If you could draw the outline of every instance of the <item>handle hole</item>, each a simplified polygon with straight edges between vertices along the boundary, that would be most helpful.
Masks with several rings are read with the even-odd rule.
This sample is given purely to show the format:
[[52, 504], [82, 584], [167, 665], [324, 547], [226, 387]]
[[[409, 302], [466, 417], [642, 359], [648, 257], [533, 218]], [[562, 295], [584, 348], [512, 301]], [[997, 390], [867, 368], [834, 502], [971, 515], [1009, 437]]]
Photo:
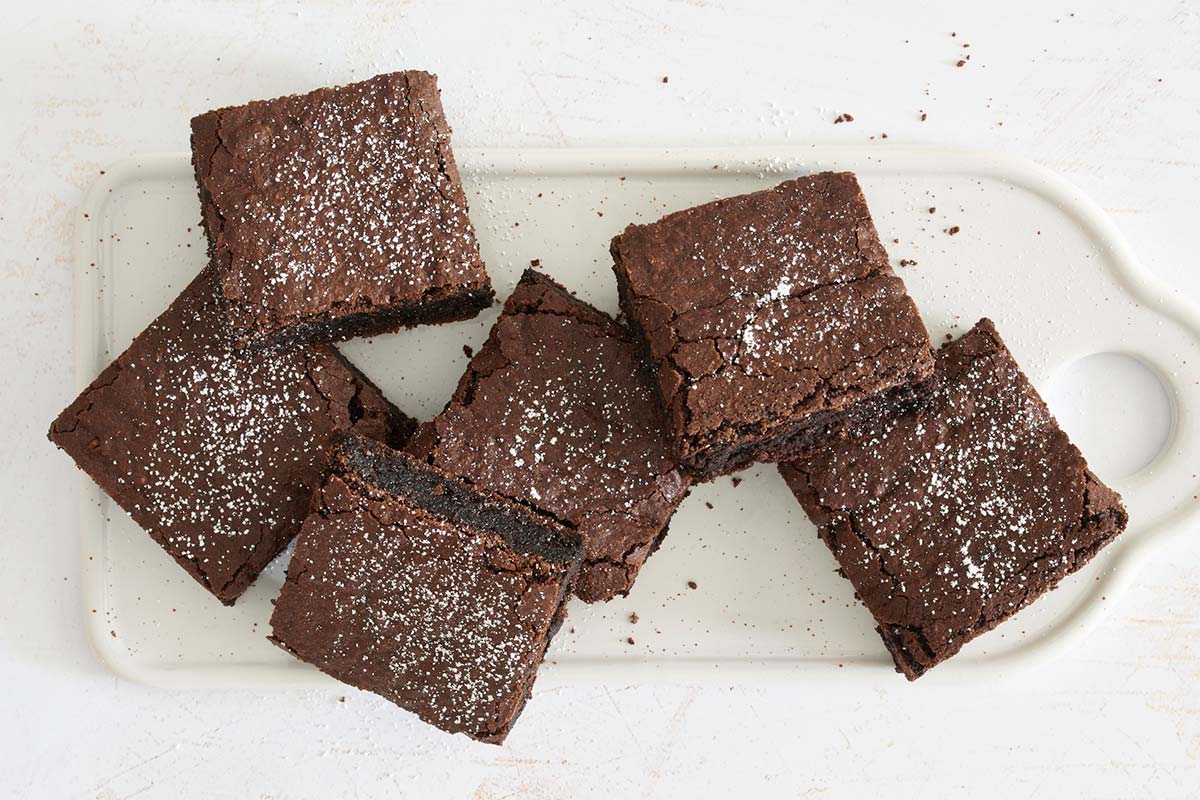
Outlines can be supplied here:
[[1091, 355], [1061, 367], [1051, 378], [1043, 396], [1063, 429], [1082, 452], [1091, 467], [1102, 479], [1113, 480], [1133, 475], [1151, 464], [1168, 445], [1173, 427], [1173, 409], [1168, 391], [1155, 371], [1138, 358], [1122, 353], [1105, 352]]

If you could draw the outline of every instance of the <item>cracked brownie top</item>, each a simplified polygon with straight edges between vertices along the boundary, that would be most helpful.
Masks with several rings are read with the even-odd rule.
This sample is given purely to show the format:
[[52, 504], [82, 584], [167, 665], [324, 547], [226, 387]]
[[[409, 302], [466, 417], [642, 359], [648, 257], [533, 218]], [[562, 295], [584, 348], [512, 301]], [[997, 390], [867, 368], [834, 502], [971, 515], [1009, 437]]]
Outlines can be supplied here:
[[[787, 438], [817, 413], [838, 411], [867, 396], [926, 378], [932, 369], [931, 345], [916, 308], [889, 264], [855, 177], [849, 173], [824, 173], [788, 181], [768, 190], [716, 201], [667, 216], [654, 224], [630, 226], [611, 243], [623, 311], [642, 336], [657, 374], [659, 393], [670, 411], [678, 455], [701, 474], [733, 469], [749, 461], [779, 458]], [[718, 465], [721, 450], [740, 447], [746, 451], [734, 463]]]
[[691, 485], [672, 454], [668, 426], [637, 343], [626, 329], [543, 274], [528, 269], [516, 287], [484, 346], [473, 358], [444, 412], [418, 430], [408, 451], [477, 485], [540, 509], [581, 532], [586, 546], [585, 560], [574, 589], [589, 603], [626, 593], [645, 560], [664, 534], [670, 517]]
[[55, 420], [48, 435], [201, 584], [224, 602], [232, 602], [297, 532], [319, 477], [327, 448], [336, 433], [353, 429], [400, 447], [416, 425], [385, 400], [379, 390], [330, 346], [312, 346], [285, 353], [249, 354], [237, 352], [217, 300], [212, 268], [205, 269], [158, 318]]
[[[363, 82], [211, 111], [192, 120], [193, 158], [212, 255], [220, 274], [229, 320], [243, 342], [269, 341], [282, 336], [338, 338], [372, 329], [369, 317], [400, 307], [438, 307], [463, 294], [472, 295], [470, 313], [459, 307], [456, 316], [471, 315], [491, 301], [491, 288], [467, 211], [467, 203], [450, 146], [450, 130], [444, 117], [435, 77], [422, 71], [384, 74]], [[382, 316], [375, 327], [412, 323]], [[436, 321], [443, 308], [420, 321]]]
[[350, 434], [336, 443], [324, 481], [305, 522], [271, 621], [274, 642], [341, 681], [379, 694], [440, 728], [490, 742], [501, 742], [524, 705], [551, 638], [565, 617], [565, 601], [582, 552], [579, 536], [547, 518], [496, 495], [480, 491], [438, 469], [372, 441]]
[[988, 319], [938, 353], [933, 391], [924, 407], [904, 414], [880, 414], [846, 439], [804, 460], [780, 465], [780, 471], [834, 553], [842, 571], [879, 624], [879, 630], [899, 669], [912, 680], [955, 653], [968, 641], [1003, 621], [1081, 566], [1125, 528], [1127, 516], [1118, 495], [1097, 480], [1020, 369]]

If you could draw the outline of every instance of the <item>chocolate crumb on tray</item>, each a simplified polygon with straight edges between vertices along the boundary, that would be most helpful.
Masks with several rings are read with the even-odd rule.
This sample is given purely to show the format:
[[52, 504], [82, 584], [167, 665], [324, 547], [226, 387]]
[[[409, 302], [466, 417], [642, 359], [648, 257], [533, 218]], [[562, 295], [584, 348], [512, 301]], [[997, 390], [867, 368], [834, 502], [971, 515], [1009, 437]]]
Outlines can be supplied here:
[[418, 430], [408, 451], [476, 485], [546, 512], [583, 535], [586, 554], [574, 591], [583, 601], [596, 602], [627, 594], [643, 563], [660, 545], [675, 510], [692, 483], [673, 456], [665, 414], [656, 396], [653, 377], [643, 361], [639, 345], [629, 331], [540, 272], [526, 270], [484, 344], [472, 360], [444, 411]]
[[799, 455], [850, 417], [857, 402], [889, 391], [898, 405], [917, 400], [932, 369], [931, 344], [915, 306], [889, 263], [854, 174], [822, 173], [785, 182], [773, 188], [717, 201], [666, 216], [656, 223], [629, 226], [611, 245], [622, 311], [642, 338], [668, 413], [677, 456], [701, 480], [733, 472], [755, 461], [778, 461]]
[[569, 588], [583, 554], [580, 537], [547, 517], [470, 485], [405, 454], [350, 434], [335, 445], [323, 485], [314, 497], [271, 620], [273, 642], [340, 681], [378, 694], [442, 730], [497, 744], [504, 740], [529, 697], [536, 674], [552, 638], [565, 619]]
[[492, 302], [492, 287], [479, 253], [434, 75], [414, 70], [381, 75], [362, 82], [211, 111], [192, 119], [193, 160], [212, 257], [218, 269], [226, 313], [240, 344], [258, 347], [371, 335], [415, 325], [471, 318]]
[[845, 575], [878, 624], [878, 630], [899, 671], [912, 681], [958, 652], [963, 645], [1007, 619], [1081, 567], [1125, 529], [1128, 517], [1118, 494], [1100, 482], [1059, 427], [988, 319], [982, 320], [969, 332], [938, 351], [934, 391], [921, 407], [902, 413], [882, 413], [827, 449], [778, 468], [833, 553]]
[[231, 604], [298, 532], [333, 437], [351, 429], [402, 447], [417, 424], [389, 403], [377, 388], [330, 345], [314, 345], [283, 353], [239, 353], [220, 309], [214, 271], [208, 266], [181, 294], [54, 422], [48, 435], [194, 578], [224, 603]]

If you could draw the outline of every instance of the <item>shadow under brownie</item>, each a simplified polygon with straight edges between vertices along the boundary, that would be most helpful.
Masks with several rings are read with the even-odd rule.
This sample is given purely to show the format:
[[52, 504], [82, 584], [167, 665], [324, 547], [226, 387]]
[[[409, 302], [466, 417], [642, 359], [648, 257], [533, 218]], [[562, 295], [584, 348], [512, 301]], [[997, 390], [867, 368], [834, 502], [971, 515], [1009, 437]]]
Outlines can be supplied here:
[[401, 447], [417, 424], [392, 406], [374, 385], [331, 346], [315, 345], [284, 353], [246, 353], [237, 351], [216, 298], [215, 274], [209, 266], [177, 298], [52, 424], [48, 437], [63, 450], [200, 584], [230, 605], [297, 533], [322, 470], [327, 448], [337, 433], [354, 430]]
[[377, 693], [445, 731], [495, 743], [502, 742], [524, 706], [549, 643], [565, 617], [565, 607], [583, 550], [578, 534], [497, 495], [480, 492], [455, 477], [373, 441], [349, 434], [335, 445], [325, 479], [298, 540], [286, 580], [271, 619], [273, 642], [345, 683]]
[[473, 358], [443, 413], [420, 427], [408, 451], [479, 486], [538, 508], [580, 532], [585, 543], [585, 559], [574, 592], [590, 603], [627, 593], [643, 563], [665, 536], [669, 520], [691, 484], [673, 456], [667, 422], [636, 340], [629, 331], [540, 272], [526, 270], [481, 350]]
[[834, 554], [842, 572], [878, 623], [878, 629], [899, 670], [912, 681], [956, 653], [968, 641], [998, 625], [1082, 566], [1125, 528], [1128, 518], [1118, 495], [1099, 481], [1059, 427], [988, 319], [937, 353], [934, 391], [922, 407], [903, 413], [885, 413], [808, 458], [778, 466], [781, 473]]
[[771, 189], [716, 201], [667, 216], [652, 224], [630, 226], [611, 243], [623, 313], [643, 338], [672, 427], [676, 453], [688, 469], [703, 478], [731, 472], [757, 461], [776, 461], [799, 455], [858, 401], [891, 390], [899, 403], [912, 397], [933, 369], [929, 338], [902, 281], [893, 273], [854, 174], [823, 173], [785, 182]]
[[210, 111], [191, 120], [193, 161], [212, 258], [218, 269], [226, 312], [240, 344], [258, 347], [335, 340], [472, 317], [492, 302], [492, 291], [470, 220], [434, 75], [411, 71], [381, 75], [363, 82]]

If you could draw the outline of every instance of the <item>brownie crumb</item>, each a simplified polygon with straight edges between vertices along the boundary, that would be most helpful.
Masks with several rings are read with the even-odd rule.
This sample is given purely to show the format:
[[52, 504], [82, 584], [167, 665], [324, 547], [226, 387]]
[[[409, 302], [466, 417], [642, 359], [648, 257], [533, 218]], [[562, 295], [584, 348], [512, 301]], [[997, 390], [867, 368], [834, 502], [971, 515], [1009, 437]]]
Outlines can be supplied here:
[[731, 482], [733, 487], [736, 488], [743, 482], [743, 479], [738, 477], [732, 477]]
[[627, 637], [626, 642], [630, 645], [634, 645], [635, 641], [633, 637]]
[[927, 113], [923, 112], [921, 112], [920, 117], [920, 121], [924, 122], [925, 121], [927, 120]]
[[834, 124], [848, 123], [854, 121], [854, 117], [848, 113], [842, 113], [834, 120]]
[[687, 583], [688, 588], [694, 590], [698, 588], [697, 582], [693, 580], [689, 580]]
[[932, 206], [928, 208], [928, 212], [931, 214], [936, 213], [936, 207]]
[[471, 358], [474, 354], [473, 348], [469, 345], [464, 344], [462, 347], [462, 351], [466, 357]]
[[639, 616], [636, 612], [632, 612], [629, 617], [629, 622], [632, 624], [637, 624], [639, 620]]
[[339, 696], [339, 702], [344, 703], [346, 702], [346, 698], [345, 696], [341, 696], [340, 698]]
[[915, 266], [918, 262], [915, 260], [903, 258], [898, 262], [901, 267]]
[[965, 66], [965, 60], [959, 60], [956, 62], [956, 66], [961, 68], [961, 67]]
[[534, 268], [540, 267], [541, 263], [540, 259], [530, 259], [530, 266]]
[[884, 132], [880, 134], [881, 139], [886, 139], [888, 138], [888, 134], [885, 132]]
[[661, 80], [662, 84], [667, 84], [669, 81], [669, 76], [663, 76]]
[[707, 508], [711, 510], [715, 508], [714, 507], [712, 503], [706, 501], [705, 504]]
[[960, 226], [956, 225], [946, 229], [946, 233], [952, 236], [958, 234], [961, 230]]

